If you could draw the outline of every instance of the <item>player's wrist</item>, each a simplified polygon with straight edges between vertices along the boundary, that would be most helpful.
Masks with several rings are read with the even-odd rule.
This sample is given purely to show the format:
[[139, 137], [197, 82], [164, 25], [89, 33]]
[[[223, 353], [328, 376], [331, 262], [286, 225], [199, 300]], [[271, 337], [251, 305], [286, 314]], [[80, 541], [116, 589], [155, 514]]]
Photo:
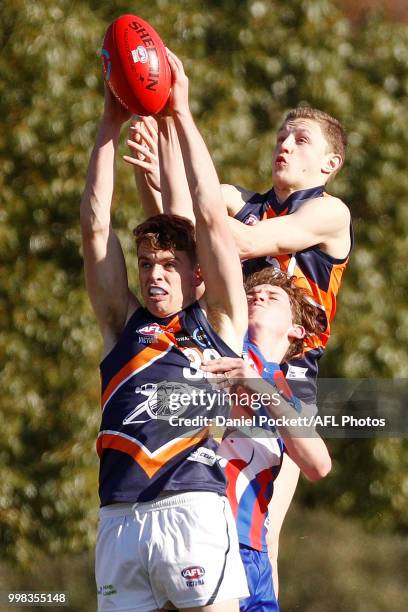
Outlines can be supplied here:
[[104, 140], [113, 140], [116, 145], [118, 143], [122, 125], [122, 122], [109, 114], [104, 113], [101, 118], [99, 124], [99, 136], [103, 135], [102, 136]]
[[172, 109], [172, 112], [174, 119], [180, 122], [193, 121], [193, 117], [190, 109], [188, 105], [188, 104], [184, 105], [180, 105], [175, 108]]
[[107, 126], [110, 126], [114, 128], [120, 129], [125, 122], [128, 121], [129, 117], [124, 116], [124, 113], [115, 110], [105, 109], [102, 115], [101, 119], [101, 123]]

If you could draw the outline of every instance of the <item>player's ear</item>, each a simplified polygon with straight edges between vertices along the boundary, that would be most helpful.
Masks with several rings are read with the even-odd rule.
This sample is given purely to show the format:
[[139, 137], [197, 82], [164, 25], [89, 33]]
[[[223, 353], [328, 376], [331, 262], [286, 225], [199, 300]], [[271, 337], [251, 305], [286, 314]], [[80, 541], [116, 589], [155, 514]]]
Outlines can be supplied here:
[[306, 333], [306, 331], [304, 327], [298, 324], [293, 324], [289, 330], [288, 335], [289, 338], [297, 339], [301, 339], [305, 337]]
[[193, 282], [193, 283], [195, 287], [198, 287], [203, 281], [200, 268], [198, 264], [197, 263], [194, 269]]
[[322, 165], [322, 172], [325, 174], [330, 175], [338, 170], [341, 166], [343, 161], [341, 155], [336, 153], [330, 153], [326, 155]]

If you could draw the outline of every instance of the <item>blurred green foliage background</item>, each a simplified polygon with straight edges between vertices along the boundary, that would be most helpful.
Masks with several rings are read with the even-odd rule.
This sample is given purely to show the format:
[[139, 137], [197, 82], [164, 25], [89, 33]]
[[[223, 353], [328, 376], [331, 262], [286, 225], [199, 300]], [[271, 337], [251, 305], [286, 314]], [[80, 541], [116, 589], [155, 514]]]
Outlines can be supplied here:
[[[338, 0], [269, 0], [142, 0], [133, 5], [123, 1], [89, 0], [5, 0], [0, 13], [0, 210], [0, 411], [2, 427], [0, 438], [0, 589], [63, 587], [72, 594], [71, 610], [94, 610], [92, 559], [97, 517], [97, 461], [94, 445], [99, 419], [99, 384], [97, 364], [102, 346], [84, 289], [78, 214], [87, 165], [104, 99], [99, 53], [106, 26], [121, 14], [133, 12], [150, 21], [166, 42], [183, 59], [191, 85], [192, 108], [215, 161], [221, 180], [260, 190], [268, 189], [274, 133], [287, 109], [305, 103], [333, 114], [343, 122], [349, 134], [348, 159], [330, 190], [351, 206], [357, 241], [341, 293], [332, 339], [322, 365], [322, 377], [403, 378], [408, 376], [408, 191], [406, 110], [408, 101], [408, 23], [388, 20], [380, 13], [365, 13], [357, 22], [347, 19]], [[302, 483], [281, 544], [281, 597], [283, 610], [405, 610], [402, 568], [407, 565], [408, 489], [406, 439], [397, 439], [329, 441], [334, 460], [333, 474], [318, 486]], [[115, 224], [124, 246], [132, 281], [136, 285], [135, 259], [130, 231], [141, 218], [130, 169], [119, 161], [115, 201]]]

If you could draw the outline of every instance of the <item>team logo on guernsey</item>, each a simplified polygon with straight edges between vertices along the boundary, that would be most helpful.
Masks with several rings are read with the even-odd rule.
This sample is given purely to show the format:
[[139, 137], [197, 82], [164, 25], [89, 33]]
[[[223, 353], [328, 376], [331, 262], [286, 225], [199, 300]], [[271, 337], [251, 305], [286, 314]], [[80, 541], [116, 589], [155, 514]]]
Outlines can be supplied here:
[[[157, 419], [168, 420], [173, 416], [177, 416], [183, 413], [189, 407], [180, 402], [174, 402], [174, 397], [186, 397], [186, 394], [191, 395], [192, 387], [186, 384], [174, 382], [162, 381], [158, 384], [152, 383], [148, 383], [136, 388], [135, 392], [146, 397], [123, 421], [124, 425], [135, 423], [143, 423], [151, 419]], [[146, 417], [139, 420], [138, 417], [144, 413], [147, 413]]]
[[203, 576], [205, 575], [205, 569], [201, 566], [191, 566], [184, 568], [181, 572], [182, 577], [186, 580], [186, 586], [191, 587], [199, 586], [204, 584]]
[[205, 348], [210, 345], [209, 344], [203, 331], [201, 328], [196, 328], [193, 332], [192, 337], [195, 342], [200, 346], [203, 348]]

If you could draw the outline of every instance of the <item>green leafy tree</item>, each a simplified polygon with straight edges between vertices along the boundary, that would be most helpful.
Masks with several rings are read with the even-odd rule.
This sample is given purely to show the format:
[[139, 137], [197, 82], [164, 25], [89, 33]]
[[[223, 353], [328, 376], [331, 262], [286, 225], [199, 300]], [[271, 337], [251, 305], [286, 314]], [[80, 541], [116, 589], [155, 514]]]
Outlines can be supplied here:
[[[78, 210], [89, 156], [103, 102], [103, 87], [98, 54], [107, 25], [120, 15], [133, 10], [152, 23], [167, 43], [184, 61], [191, 84], [192, 106], [223, 180], [256, 189], [268, 189], [274, 133], [287, 109], [304, 103], [319, 107], [343, 120], [350, 135], [348, 161], [331, 189], [350, 205], [355, 219], [356, 245], [343, 288], [332, 340], [321, 367], [325, 376], [405, 377], [407, 373], [408, 310], [406, 305], [407, 283], [404, 264], [408, 259], [408, 181], [406, 169], [407, 134], [404, 123], [407, 95], [408, 34], [402, 26], [370, 18], [361, 30], [354, 30], [329, 0], [279, 2], [258, 0], [185, 1], [143, 0], [134, 8], [122, 0], [113, 3], [58, 0], [5, 2], [0, 22], [0, 183], [2, 198], [0, 213], [1, 320], [0, 343], [1, 383], [0, 410], [3, 426], [0, 442], [0, 537], [3, 555], [25, 563], [35, 547], [54, 554], [62, 550], [79, 551], [88, 547], [94, 536], [97, 468], [94, 445], [98, 424], [99, 387], [97, 369], [101, 344], [84, 289], [78, 218]], [[408, 450], [401, 440], [339, 442], [334, 443], [335, 475], [318, 488], [303, 487], [300, 498], [305, 504], [334, 506], [339, 513], [356, 515], [370, 525], [393, 529], [406, 529], [404, 467]], [[136, 279], [131, 230], [140, 219], [131, 172], [119, 159], [115, 200], [115, 224], [124, 245], [133, 283]]]
[[95, 68], [99, 38], [97, 22], [87, 7], [62, 1], [33, 3], [22, 1], [6, 5], [2, 13], [0, 69], [2, 74], [0, 95], [1, 135], [0, 140], [2, 208], [0, 251], [1, 263], [1, 327], [0, 344], [2, 393], [0, 403], [3, 427], [0, 442], [2, 473], [0, 485], [0, 536], [3, 553], [24, 562], [30, 560], [31, 547], [41, 547], [55, 554], [64, 548], [83, 549], [92, 537], [90, 527], [90, 510], [95, 501], [93, 493], [96, 463], [92, 449], [97, 423], [97, 373], [94, 369], [97, 347], [93, 321], [83, 289], [78, 224], [78, 206], [94, 125], [95, 110], [100, 107], [100, 85]]

